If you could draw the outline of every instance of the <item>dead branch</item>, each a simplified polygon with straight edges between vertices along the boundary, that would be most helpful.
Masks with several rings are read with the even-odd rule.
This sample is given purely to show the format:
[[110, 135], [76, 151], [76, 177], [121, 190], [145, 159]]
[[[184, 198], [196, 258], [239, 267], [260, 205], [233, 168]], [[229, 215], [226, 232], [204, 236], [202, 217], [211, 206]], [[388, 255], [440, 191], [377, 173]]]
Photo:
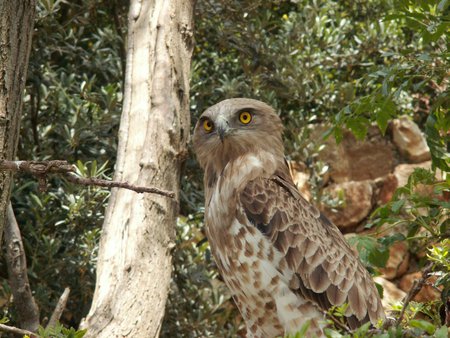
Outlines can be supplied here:
[[21, 329], [15, 327], [2, 324], [0, 324], [0, 331], [15, 334], [20, 335], [22, 336], [27, 335], [31, 337], [36, 337], [36, 336], [33, 332]]
[[407, 294], [404, 299], [403, 306], [403, 307], [397, 320], [397, 325], [398, 327], [401, 323], [403, 318], [406, 310], [408, 306], [411, 301], [420, 291], [426, 282], [426, 281], [433, 266], [433, 262], [429, 262], [425, 267], [422, 273], [422, 275], [420, 279], [414, 281], [414, 282], [411, 288]]
[[39, 309], [32, 295], [27, 273], [27, 267], [25, 254], [20, 231], [10, 202], [7, 208], [7, 219], [4, 230], [6, 246], [6, 259], [9, 281], [14, 299], [14, 306], [17, 311], [21, 327], [27, 330], [36, 331], [39, 325]]
[[113, 181], [90, 177], [86, 178], [75, 175], [75, 167], [66, 161], [59, 160], [45, 161], [16, 161], [0, 160], [0, 170], [10, 170], [10, 171], [27, 173], [31, 174], [39, 179], [40, 190], [45, 190], [46, 186], [46, 177], [50, 174], [59, 174], [66, 178], [69, 182], [80, 185], [87, 186], [97, 186], [109, 188], [122, 188], [134, 191], [138, 193], [151, 193], [173, 198], [174, 198], [176, 193], [153, 187], [148, 187], [138, 186], [125, 182]]
[[16, 161], [0, 160], [0, 170], [10, 170], [16, 172], [22, 172], [29, 173], [35, 176], [60, 173], [75, 172], [75, 168], [66, 161], [61, 160], [43, 161]]
[[56, 324], [59, 320], [66, 306], [69, 296], [70, 292], [70, 288], [66, 287], [63, 293], [60, 297], [56, 306], [53, 312], [47, 325], [47, 328], [55, 326]]
[[65, 178], [69, 181], [76, 184], [88, 186], [98, 186], [110, 188], [116, 187], [119, 188], [123, 188], [127, 189], [132, 190], [139, 193], [152, 193], [157, 194], [168, 197], [173, 198], [175, 197], [175, 194], [172, 192], [159, 189], [160, 188], [150, 187], [136, 186], [131, 184], [127, 182], [122, 182], [105, 180], [96, 178], [85, 178], [77, 176], [71, 173], [65, 174]]

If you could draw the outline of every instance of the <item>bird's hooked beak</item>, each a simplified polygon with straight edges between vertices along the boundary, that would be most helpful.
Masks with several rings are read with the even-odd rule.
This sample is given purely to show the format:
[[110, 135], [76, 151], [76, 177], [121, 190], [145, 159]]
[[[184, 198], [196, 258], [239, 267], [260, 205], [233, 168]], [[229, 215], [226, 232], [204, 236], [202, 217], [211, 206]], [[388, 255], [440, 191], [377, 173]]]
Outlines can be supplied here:
[[226, 118], [219, 116], [216, 121], [216, 126], [219, 137], [222, 143], [224, 142], [224, 138], [230, 133], [231, 129], [227, 120], [226, 119]]

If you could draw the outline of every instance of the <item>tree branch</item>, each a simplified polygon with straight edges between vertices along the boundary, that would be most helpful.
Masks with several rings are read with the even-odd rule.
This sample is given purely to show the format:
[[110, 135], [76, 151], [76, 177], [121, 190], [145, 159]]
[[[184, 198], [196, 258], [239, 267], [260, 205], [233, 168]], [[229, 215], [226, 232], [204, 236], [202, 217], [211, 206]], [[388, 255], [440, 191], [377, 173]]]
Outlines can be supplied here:
[[18, 314], [20, 325], [23, 328], [32, 331], [36, 331], [39, 326], [39, 309], [32, 295], [28, 279], [26, 259], [20, 231], [10, 202], [7, 208], [7, 220], [5, 226], [6, 260], [8, 272], [9, 282], [14, 298], [13, 302]]
[[21, 329], [15, 327], [2, 324], [0, 324], [0, 331], [20, 335], [22, 336], [27, 335], [31, 337], [36, 337], [36, 334], [30, 331], [25, 330]]
[[411, 301], [420, 291], [424, 285], [433, 266], [433, 262], [429, 262], [425, 267], [422, 273], [422, 275], [420, 279], [414, 281], [414, 282], [411, 288], [405, 297], [403, 307], [397, 320], [397, 325], [398, 327], [401, 323], [403, 318], [406, 310], [408, 306]]
[[78, 176], [72, 173], [66, 173], [64, 176], [67, 180], [73, 183], [86, 186], [98, 186], [110, 188], [114, 187], [127, 189], [132, 190], [138, 193], [152, 193], [157, 194], [168, 197], [172, 198], [176, 197], [174, 193], [170, 191], [166, 191], [158, 188], [152, 187], [135, 186], [127, 182], [112, 181], [90, 177], [86, 178]]
[[39, 179], [40, 185], [40, 189], [45, 191], [46, 185], [46, 176], [49, 174], [59, 174], [66, 178], [69, 182], [80, 185], [89, 186], [98, 186], [110, 188], [116, 187], [131, 190], [140, 193], [151, 193], [173, 198], [175, 197], [175, 192], [163, 190], [155, 187], [148, 187], [138, 186], [125, 182], [113, 181], [90, 177], [86, 178], [75, 175], [75, 167], [66, 161], [59, 160], [45, 161], [16, 161], [0, 160], [0, 170], [8, 170], [16, 172], [22, 172], [31, 174]]
[[60, 297], [56, 306], [53, 312], [47, 325], [47, 328], [51, 327], [56, 325], [56, 324], [59, 320], [66, 306], [69, 296], [70, 292], [70, 288], [66, 287], [63, 293]]

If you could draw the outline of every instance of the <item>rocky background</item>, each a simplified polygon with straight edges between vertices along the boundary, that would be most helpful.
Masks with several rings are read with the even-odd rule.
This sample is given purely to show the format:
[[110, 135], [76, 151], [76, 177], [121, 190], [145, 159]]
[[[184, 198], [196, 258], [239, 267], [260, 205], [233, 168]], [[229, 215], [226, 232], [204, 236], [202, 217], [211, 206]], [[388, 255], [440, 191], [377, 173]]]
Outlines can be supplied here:
[[[370, 221], [370, 215], [376, 208], [390, 201], [396, 189], [406, 184], [409, 176], [417, 167], [431, 169], [430, 153], [424, 137], [416, 124], [409, 118], [405, 116], [392, 121], [385, 135], [382, 135], [378, 127], [374, 126], [370, 128], [364, 141], [357, 140], [351, 132], [344, 132], [343, 140], [338, 146], [332, 136], [325, 141], [325, 145], [318, 155], [320, 161], [326, 164], [321, 184], [319, 208], [337, 225], [347, 238], [367, 234], [380, 236], [388, 231], [402, 233], [406, 236], [408, 230], [401, 227], [370, 229], [366, 226]], [[418, 252], [405, 241], [400, 241], [393, 244], [389, 252], [389, 258], [385, 267], [380, 269], [381, 276], [375, 277], [376, 282], [382, 285], [384, 289], [383, 303], [387, 311], [392, 309], [396, 302], [401, 301], [413, 286], [414, 281], [422, 276], [419, 266], [419, 260], [425, 256], [426, 252]], [[304, 163], [291, 162], [291, 172], [297, 185], [307, 199], [312, 200], [311, 174]], [[430, 280], [412, 300], [419, 302], [438, 300], [441, 293], [433, 287]], [[313, 128], [311, 139], [320, 141], [326, 127]], [[424, 186], [424, 193], [433, 193]]]

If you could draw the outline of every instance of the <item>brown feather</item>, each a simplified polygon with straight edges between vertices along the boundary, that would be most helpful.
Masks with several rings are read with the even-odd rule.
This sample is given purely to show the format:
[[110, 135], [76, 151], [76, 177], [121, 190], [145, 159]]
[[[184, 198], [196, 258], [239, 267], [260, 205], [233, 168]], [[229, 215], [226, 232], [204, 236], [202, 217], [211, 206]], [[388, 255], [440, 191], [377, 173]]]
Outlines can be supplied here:
[[[353, 328], [359, 324], [369, 320], [373, 323], [384, 315], [380, 300], [371, 278], [337, 228], [313, 206], [303, 198], [293, 183], [284, 156], [281, 120], [270, 106], [255, 100], [240, 98], [225, 100], [207, 109], [201, 116], [194, 130], [193, 145], [198, 160], [205, 173], [205, 218], [206, 230], [217, 265], [227, 284], [234, 294], [234, 298], [246, 322], [248, 332], [254, 336], [277, 336], [298, 329], [308, 316], [313, 319], [310, 327], [311, 335], [324, 336], [319, 320], [323, 317], [319, 309], [328, 310], [332, 305], [340, 305], [347, 301], [349, 305], [346, 313], [348, 325]], [[238, 119], [243, 111], [252, 113], [251, 123], [243, 125]], [[205, 120], [210, 120], [215, 128], [209, 131], [202, 127]], [[261, 287], [264, 281], [270, 290]]]
[[[347, 323], [353, 327], [369, 320], [375, 323], [377, 319], [385, 317], [378, 294], [369, 274], [362, 266], [352, 249], [348, 245], [338, 229], [303, 198], [290, 180], [284, 175], [268, 178], [258, 178], [249, 183], [242, 191], [240, 201], [242, 207], [250, 221], [254, 223], [262, 219], [269, 219], [269, 224], [264, 225], [265, 233], [273, 242], [274, 246], [285, 256], [288, 267], [297, 273], [301, 282], [297, 290], [302, 296], [318, 304], [322, 309], [326, 310], [332, 305], [341, 305], [348, 300]], [[263, 186], [267, 196], [266, 202], [262, 207], [261, 214], [253, 216], [250, 212], [249, 196], [255, 195], [251, 192], [256, 189], [260, 190]], [[359, 280], [365, 287], [359, 287], [354, 280]], [[298, 282], [291, 285], [297, 286]]]

